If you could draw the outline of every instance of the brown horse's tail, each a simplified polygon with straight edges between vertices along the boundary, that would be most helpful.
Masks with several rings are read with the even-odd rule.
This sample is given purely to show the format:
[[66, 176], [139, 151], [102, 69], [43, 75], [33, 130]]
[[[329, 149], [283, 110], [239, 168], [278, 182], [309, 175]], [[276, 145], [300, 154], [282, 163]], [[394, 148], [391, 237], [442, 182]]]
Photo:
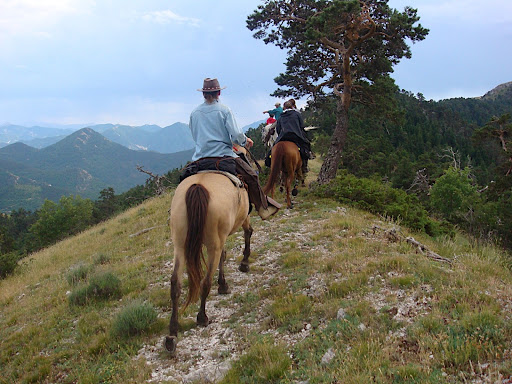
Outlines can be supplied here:
[[274, 147], [272, 151], [271, 164], [271, 171], [267, 182], [263, 188], [263, 192], [267, 195], [271, 192], [277, 182], [282, 169], [283, 160], [285, 153], [285, 148], [279, 141]]
[[202, 249], [209, 199], [209, 194], [205, 187], [199, 184], [192, 184], [186, 192], [185, 200], [187, 209], [187, 216], [188, 222], [187, 235], [185, 243], [185, 255], [189, 285], [188, 296], [185, 304], [185, 308], [191, 303], [198, 299], [200, 288], [200, 284], [204, 274], [203, 271], [204, 258]]

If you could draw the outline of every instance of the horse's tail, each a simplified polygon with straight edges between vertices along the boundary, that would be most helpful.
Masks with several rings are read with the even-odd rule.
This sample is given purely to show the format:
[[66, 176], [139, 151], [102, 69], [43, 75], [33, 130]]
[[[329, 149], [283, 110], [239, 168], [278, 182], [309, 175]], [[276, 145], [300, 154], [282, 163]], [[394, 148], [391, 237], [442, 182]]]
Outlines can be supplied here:
[[272, 151], [271, 164], [271, 171], [267, 182], [263, 188], [263, 192], [268, 195], [272, 190], [277, 182], [282, 169], [283, 160], [285, 153], [285, 148], [279, 141], [274, 147]]
[[209, 199], [209, 194], [206, 188], [200, 184], [192, 184], [186, 192], [185, 200], [187, 209], [187, 216], [188, 222], [187, 235], [185, 243], [185, 255], [189, 285], [188, 296], [185, 304], [185, 308], [191, 303], [197, 301], [199, 294], [201, 281], [203, 277], [203, 270], [204, 258], [202, 249]]

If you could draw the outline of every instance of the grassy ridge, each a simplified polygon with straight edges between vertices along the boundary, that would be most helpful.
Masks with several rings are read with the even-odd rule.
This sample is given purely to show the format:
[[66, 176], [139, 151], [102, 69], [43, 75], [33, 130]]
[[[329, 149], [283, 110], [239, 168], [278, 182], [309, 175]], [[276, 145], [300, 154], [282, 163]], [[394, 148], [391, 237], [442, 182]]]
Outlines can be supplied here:
[[[215, 304], [220, 308], [236, 308], [223, 325], [230, 330], [246, 354], [233, 353], [232, 367], [222, 379], [223, 383], [292, 383], [306, 380], [310, 383], [341, 382], [348, 383], [463, 383], [475, 378], [494, 382], [512, 375], [512, 305], [512, 274], [505, 266], [506, 255], [494, 248], [476, 246], [462, 236], [436, 239], [401, 228], [403, 235], [411, 235], [437, 253], [454, 261], [452, 266], [438, 263], [419, 254], [408, 243], [390, 240], [385, 230], [399, 226], [365, 212], [341, 206], [333, 200], [320, 198], [302, 192], [292, 212], [281, 211], [273, 221], [254, 220], [253, 268], [248, 276], [250, 288]], [[152, 369], [143, 358], [136, 358], [142, 345], [154, 343], [165, 334], [169, 315], [169, 282], [172, 269], [172, 247], [166, 223], [172, 195], [150, 200], [102, 224], [31, 256], [15, 275], [0, 282], [0, 383], [140, 383], [151, 378]], [[119, 336], [118, 316], [137, 302], [147, 303], [161, 315], [150, 326], [132, 335]], [[107, 274], [120, 280], [120, 292], [100, 299], [87, 298], [84, 305], [70, 304], [70, 297], [78, 289]], [[155, 360], [164, 367], [180, 365], [159, 351]], [[232, 236], [227, 243], [228, 258], [234, 258], [232, 250], [241, 239]], [[271, 254], [276, 260], [265, 267], [255, 264]], [[234, 289], [236, 271], [229, 271], [227, 277]], [[222, 361], [232, 360], [229, 353], [217, 352]], [[187, 319], [181, 321], [185, 329], [195, 328]], [[196, 306], [183, 315], [195, 316]], [[373, 230], [376, 224], [385, 231]], [[177, 377], [166, 382], [179, 382]], [[313, 171], [320, 165], [312, 163]]]
[[[0, 383], [35, 382], [117, 382], [123, 378], [130, 378], [131, 382], [140, 382], [150, 374], [143, 363], [134, 366], [131, 357], [141, 341], [140, 337], [128, 340], [118, 340], [110, 336], [110, 327], [116, 312], [133, 299], [147, 299], [154, 291], [147, 289], [148, 283], [168, 279], [165, 275], [151, 275], [170, 259], [169, 248], [166, 244], [170, 237], [166, 224], [170, 195], [128, 211], [105, 223], [35, 254], [30, 257], [16, 275], [0, 282], [1, 328], [1, 358], [2, 372]], [[72, 307], [67, 297], [74, 288], [68, 281], [69, 274], [81, 264], [93, 270], [92, 276], [108, 271], [121, 279], [122, 301], [118, 299], [94, 302], [84, 307]], [[151, 237], [141, 235], [130, 238], [129, 235], [153, 226], [163, 226], [153, 230]], [[151, 300], [165, 308], [168, 300], [159, 299], [160, 292], [156, 292], [157, 298]], [[162, 330], [162, 324], [157, 324], [158, 333]]]

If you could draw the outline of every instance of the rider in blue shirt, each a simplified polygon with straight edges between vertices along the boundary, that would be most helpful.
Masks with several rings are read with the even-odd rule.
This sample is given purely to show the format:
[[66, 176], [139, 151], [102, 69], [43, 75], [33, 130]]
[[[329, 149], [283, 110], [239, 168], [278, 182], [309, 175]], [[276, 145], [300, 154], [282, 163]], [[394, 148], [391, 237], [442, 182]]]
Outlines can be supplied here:
[[250, 142], [249, 148], [253, 144], [251, 139], [246, 137], [242, 130], [238, 126], [230, 109], [226, 106], [220, 103], [218, 99], [213, 99], [209, 102], [206, 101], [200, 105], [191, 113], [189, 126], [191, 130], [192, 136], [196, 144], [195, 151], [192, 160], [197, 160], [201, 158], [208, 157], [236, 156], [232, 148], [232, 143], [244, 147]]
[[246, 136], [238, 126], [230, 109], [218, 101], [222, 90], [217, 79], [205, 78], [203, 88], [197, 90], [203, 92], [204, 103], [200, 105], [191, 113], [189, 126], [195, 143], [195, 151], [192, 159], [195, 163], [205, 158], [234, 159], [236, 166], [236, 173], [240, 175], [248, 187], [248, 192], [250, 203], [254, 204], [259, 216], [264, 220], [277, 213], [281, 205], [263, 193], [256, 173], [249, 164], [240, 158], [233, 150], [233, 143], [249, 149], [253, 144], [253, 140]]

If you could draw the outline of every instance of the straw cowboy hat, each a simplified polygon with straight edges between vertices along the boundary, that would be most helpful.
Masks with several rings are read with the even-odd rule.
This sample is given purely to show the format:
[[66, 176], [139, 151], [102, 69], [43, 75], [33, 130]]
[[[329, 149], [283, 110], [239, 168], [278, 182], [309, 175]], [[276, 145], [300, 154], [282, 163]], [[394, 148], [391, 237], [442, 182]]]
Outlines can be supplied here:
[[219, 91], [226, 88], [225, 86], [221, 88], [219, 82], [216, 78], [213, 79], [209, 78], [205, 78], [203, 82], [203, 87], [202, 89], [198, 89], [198, 91], [205, 92], [212, 92]]

